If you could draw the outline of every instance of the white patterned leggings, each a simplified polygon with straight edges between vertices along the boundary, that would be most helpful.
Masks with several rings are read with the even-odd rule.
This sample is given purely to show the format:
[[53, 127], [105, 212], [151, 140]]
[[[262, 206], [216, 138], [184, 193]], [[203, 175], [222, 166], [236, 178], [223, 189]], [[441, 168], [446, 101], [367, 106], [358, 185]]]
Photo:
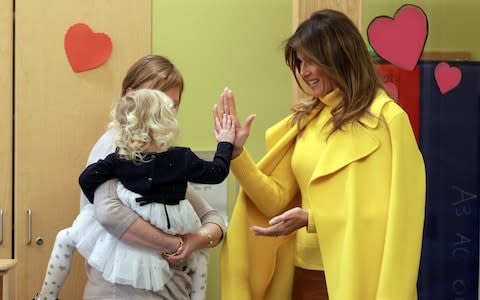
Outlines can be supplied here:
[[[39, 294], [37, 299], [44, 300], [54, 300], [58, 299], [59, 292], [65, 281], [70, 271], [73, 254], [76, 248], [76, 244], [70, 236], [71, 227], [69, 227], [59, 231], [56, 237], [54, 245], [48, 263], [41, 292]], [[191, 300], [201, 300], [205, 299], [207, 283], [207, 268], [208, 254], [207, 250], [200, 250], [196, 258], [196, 269], [192, 275], [192, 283]]]
[[43, 285], [40, 293], [38, 299], [45, 300], [57, 300], [60, 289], [63, 285], [71, 269], [72, 257], [74, 250], [76, 249], [74, 241], [69, 237], [71, 227], [61, 230], [57, 235], [48, 264]]

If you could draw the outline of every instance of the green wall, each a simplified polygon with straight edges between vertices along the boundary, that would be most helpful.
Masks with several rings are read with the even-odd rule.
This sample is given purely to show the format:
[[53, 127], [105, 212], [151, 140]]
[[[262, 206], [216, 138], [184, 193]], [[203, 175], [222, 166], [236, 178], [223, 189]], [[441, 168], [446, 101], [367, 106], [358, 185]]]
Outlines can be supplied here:
[[[218, 102], [219, 96], [225, 86], [229, 87], [235, 92], [241, 120], [251, 113], [257, 114], [247, 146], [255, 161], [260, 159], [264, 153], [264, 133], [267, 128], [289, 113], [292, 92], [290, 74], [283, 60], [282, 43], [291, 33], [292, 0], [153, 0], [153, 37], [152, 52], [168, 56], [180, 69], [186, 81], [186, 87], [179, 114], [181, 133], [178, 143], [199, 151], [215, 149], [216, 143], [212, 133], [211, 107]], [[363, 23], [362, 34], [366, 35], [366, 27], [373, 18], [380, 15], [392, 16], [400, 6], [408, 3], [420, 6], [426, 13], [429, 19], [429, 34], [425, 50], [471, 51], [475, 60], [480, 60], [480, 50], [479, 27], [476, 21], [477, 15], [480, 11], [480, 0], [438, 0], [430, 1], [414, 0], [410, 1], [398, 0], [363, 0]], [[209, 273], [208, 300], [220, 299], [219, 247], [211, 250]], [[231, 211], [236, 197], [237, 187], [234, 178], [229, 176], [229, 211]]]
[[363, 0], [363, 28], [362, 33], [366, 38], [366, 29], [370, 22], [377, 16], [383, 15], [393, 17], [394, 13], [403, 5], [408, 4], [412, 4], [421, 7], [428, 17], [429, 25], [429, 35], [425, 46], [425, 50], [440, 51], [470, 51], [472, 54], [472, 60], [480, 60], [480, 27], [478, 21], [478, 16], [480, 12], [480, 0], [434, 0], [430, 1], [418, 0], [412, 0], [408, 1], [402, 0]]
[[[289, 113], [292, 92], [290, 73], [283, 60], [282, 43], [291, 33], [292, 3], [288, 0], [153, 0], [153, 53], [165, 55], [175, 63], [184, 75], [186, 86], [179, 115], [181, 132], [178, 144], [188, 146], [195, 150], [214, 150], [216, 145], [212, 132], [212, 118], [211, 109], [226, 85], [235, 93], [240, 116], [242, 120], [250, 113], [256, 113], [257, 117], [253, 125], [253, 131], [246, 146], [255, 160], [260, 159], [264, 153], [264, 131]], [[220, 299], [219, 258], [219, 246], [210, 252], [208, 299]], [[236, 198], [237, 188], [232, 175], [229, 179], [229, 205], [230, 211]]]
[[[181, 133], [178, 143], [199, 151], [215, 149], [216, 143], [212, 133], [211, 107], [218, 102], [219, 96], [225, 86], [229, 87], [235, 92], [240, 116], [242, 120], [251, 112], [257, 115], [247, 147], [255, 160], [260, 159], [264, 153], [264, 131], [289, 112], [292, 91], [290, 74], [283, 61], [282, 43], [291, 33], [292, 0], [153, 0], [153, 37], [152, 52], [168, 56], [179, 68], [184, 75], [186, 86], [179, 114]], [[479, 28], [476, 21], [477, 15], [480, 10], [480, 0], [440, 0], [430, 1], [414, 0], [410, 1], [398, 0], [363, 0], [363, 23], [362, 34], [366, 35], [366, 29], [369, 23], [374, 17], [382, 15], [392, 16], [400, 6], [408, 3], [420, 6], [427, 14], [429, 21], [429, 34], [425, 50], [471, 51], [475, 60], [480, 60], [480, 49]], [[211, 250], [209, 273], [208, 300], [220, 299], [219, 247]], [[234, 178], [230, 175], [228, 200], [230, 212], [236, 199], [237, 187]]]

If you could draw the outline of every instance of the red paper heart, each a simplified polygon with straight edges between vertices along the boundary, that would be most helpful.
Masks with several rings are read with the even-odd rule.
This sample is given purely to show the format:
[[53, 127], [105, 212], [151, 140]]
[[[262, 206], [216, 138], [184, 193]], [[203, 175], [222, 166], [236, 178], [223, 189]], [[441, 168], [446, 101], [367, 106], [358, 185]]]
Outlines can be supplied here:
[[434, 76], [437, 84], [441, 93], [444, 94], [448, 92], [457, 87], [460, 82], [462, 78], [462, 74], [461, 70], [457, 67], [451, 67], [447, 62], [442, 62], [437, 64], [434, 71]]
[[384, 85], [385, 89], [390, 96], [391, 97], [396, 101], [394, 102], [398, 102], [399, 93], [398, 88], [396, 84], [392, 82], [385, 82]]
[[64, 46], [68, 60], [74, 72], [81, 72], [96, 68], [105, 63], [111, 55], [112, 49], [112, 42], [109, 36], [104, 33], [96, 33], [92, 31], [88, 25], [82, 23], [78, 23], [71, 26], [67, 31], [64, 38]]
[[396, 13], [393, 19], [389, 17], [376, 17], [369, 25], [367, 31], [368, 39], [375, 52], [381, 57], [387, 61], [402, 68], [409, 70], [413, 70], [419, 59], [423, 51], [428, 33], [428, 27], [427, 18], [423, 10], [416, 6], [410, 5], [404, 5]]

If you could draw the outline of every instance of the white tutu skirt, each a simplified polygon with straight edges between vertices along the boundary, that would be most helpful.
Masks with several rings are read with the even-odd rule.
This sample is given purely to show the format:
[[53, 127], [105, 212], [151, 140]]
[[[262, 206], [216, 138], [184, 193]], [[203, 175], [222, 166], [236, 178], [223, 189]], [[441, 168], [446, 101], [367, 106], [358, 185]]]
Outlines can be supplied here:
[[[72, 238], [80, 254], [87, 260], [88, 264], [103, 274], [104, 278], [111, 283], [129, 285], [141, 289], [157, 292], [162, 290], [166, 282], [170, 280], [172, 276], [169, 264], [158, 252], [140, 248], [132, 247], [106, 232], [94, 216], [93, 204], [88, 204], [82, 209], [72, 225]], [[166, 205], [170, 222], [170, 228], [168, 228], [164, 204], [154, 203], [141, 206], [135, 201], [140, 195], [126, 189], [122, 184], [118, 182], [117, 191], [119, 197], [124, 204], [134, 210], [144, 219], [165, 232], [171, 234], [183, 234], [198, 231], [201, 225], [199, 218], [188, 200], [181, 200], [178, 205]], [[194, 252], [189, 260], [192, 268], [199, 259]]]

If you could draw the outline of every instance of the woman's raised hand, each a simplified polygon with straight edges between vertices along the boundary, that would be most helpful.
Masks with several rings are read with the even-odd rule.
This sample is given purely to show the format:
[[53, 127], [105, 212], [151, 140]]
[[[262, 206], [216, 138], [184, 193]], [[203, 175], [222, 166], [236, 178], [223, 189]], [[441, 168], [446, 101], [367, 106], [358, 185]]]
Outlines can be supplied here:
[[235, 137], [235, 124], [232, 116], [226, 114], [222, 114], [221, 119], [219, 117], [215, 117], [215, 125], [214, 134], [218, 142], [228, 142], [233, 144]]
[[235, 128], [235, 138], [233, 143], [234, 147], [233, 153], [233, 157], [237, 156], [241, 153], [250, 133], [250, 129], [253, 121], [257, 115], [253, 114], [249, 115], [245, 120], [243, 127], [238, 118], [234, 96], [231, 90], [227, 88], [225, 88], [221, 95], [219, 105], [214, 105], [213, 112], [214, 120], [222, 120], [224, 114], [232, 116], [233, 123]]

